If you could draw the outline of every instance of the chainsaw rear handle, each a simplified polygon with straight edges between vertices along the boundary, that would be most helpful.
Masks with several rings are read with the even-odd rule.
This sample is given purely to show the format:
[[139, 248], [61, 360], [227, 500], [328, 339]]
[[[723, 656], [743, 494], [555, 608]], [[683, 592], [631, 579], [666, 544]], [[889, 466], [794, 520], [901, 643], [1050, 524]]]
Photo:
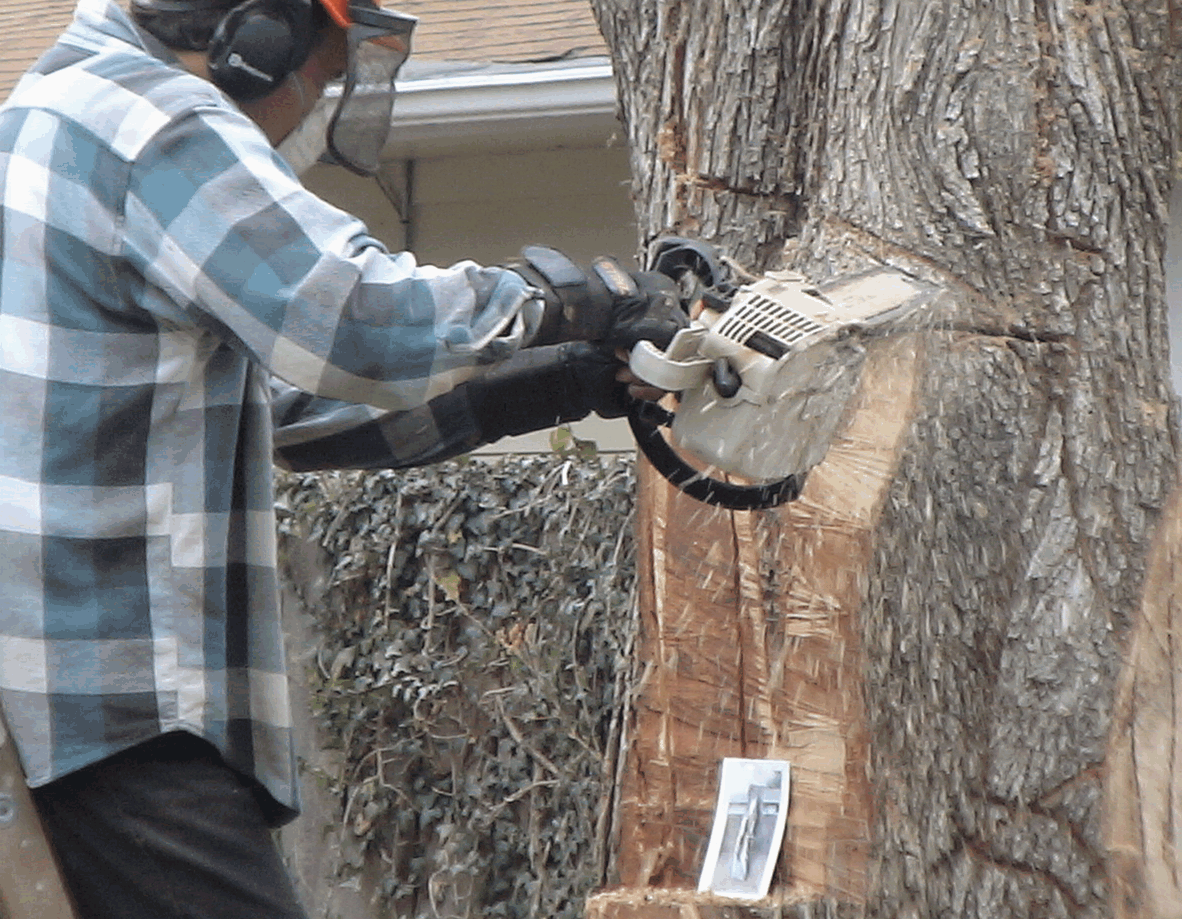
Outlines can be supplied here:
[[698, 324], [678, 332], [664, 352], [650, 341], [642, 340], [633, 347], [629, 355], [629, 366], [633, 373], [648, 384], [667, 392], [681, 392], [704, 381], [710, 373], [712, 361], [700, 356], [698, 345], [704, 336], [705, 330]]

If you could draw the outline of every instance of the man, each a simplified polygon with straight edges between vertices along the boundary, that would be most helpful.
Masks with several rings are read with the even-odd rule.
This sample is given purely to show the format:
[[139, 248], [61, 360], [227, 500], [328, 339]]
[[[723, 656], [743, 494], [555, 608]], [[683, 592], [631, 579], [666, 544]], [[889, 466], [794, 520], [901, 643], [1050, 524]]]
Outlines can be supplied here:
[[278, 612], [270, 470], [272, 454], [294, 468], [395, 466], [431, 462], [500, 436], [619, 406], [617, 353], [644, 337], [666, 341], [685, 320], [670, 295], [638, 284], [608, 260], [586, 273], [552, 250], [532, 248], [516, 268], [420, 267], [409, 254], [389, 254], [358, 221], [307, 192], [274, 150], [337, 75], [346, 77], [327, 145], [341, 163], [361, 172], [374, 168], [389, 119], [387, 92], [408, 49], [413, 21], [359, 0], [273, 0], [134, 0], [131, 18], [106, 0], [82, 0], [73, 25], [25, 77], [0, 112], [0, 502], [0, 687], [7, 719], [81, 916], [89, 917], [301, 917], [268, 831], [294, 815], [298, 802]]

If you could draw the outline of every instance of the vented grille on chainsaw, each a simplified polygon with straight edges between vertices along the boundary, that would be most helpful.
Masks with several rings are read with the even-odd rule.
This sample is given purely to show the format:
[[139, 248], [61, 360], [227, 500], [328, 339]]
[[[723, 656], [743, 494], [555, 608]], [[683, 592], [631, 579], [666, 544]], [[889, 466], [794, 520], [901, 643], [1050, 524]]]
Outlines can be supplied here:
[[784, 300], [749, 289], [741, 294], [712, 329], [718, 335], [777, 359], [787, 352], [798, 342], [824, 330], [826, 325], [788, 305], [784, 299], [815, 299], [798, 288], [787, 285], [777, 285], [783, 289]]

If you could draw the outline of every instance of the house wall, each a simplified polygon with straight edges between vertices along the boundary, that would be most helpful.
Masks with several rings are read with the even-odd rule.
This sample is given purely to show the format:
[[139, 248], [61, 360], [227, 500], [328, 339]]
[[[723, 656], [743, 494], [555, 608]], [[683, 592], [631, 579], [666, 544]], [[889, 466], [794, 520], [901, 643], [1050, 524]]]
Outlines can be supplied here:
[[[573, 148], [487, 153], [458, 153], [413, 161], [411, 222], [412, 250], [422, 263], [447, 265], [466, 257], [489, 265], [504, 262], [529, 243], [551, 244], [583, 263], [600, 254], [616, 255], [631, 265], [636, 248], [627, 150], [607, 145], [594, 148]], [[405, 232], [400, 215], [372, 179], [359, 178], [338, 167], [315, 165], [302, 176], [308, 186], [323, 197], [364, 219], [374, 235], [395, 250], [405, 248]], [[631, 434], [623, 420], [605, 421], [594, 416], [573, 426], [576, 436], [593, 441], [604, 451], [635, 449]], [[548, 431], [506, 439], [491, 447], [491, 452], [534, 452], [550, 450]], [[404, 173], [393, 169], [389, 183], [403, 193], [406, 189]]]
[[[411, 223], [413, 250], [422, 262], [446, 265], [465, 257], [493, 265], [514, 256], [522, 244], [540, 242], [560, 248], [579, 261], [606, 253], [630, 260], [636, 247], [627, 152], [623, 147], [604, 147], [593, 149], [561, 149], [514, 152], [459, 154], [413, 160]], [[376, 236], [393, 248], [404, 249], [405, 235], [400, 216], [371, 179], [362, 179], [335, 167], [319, 165], [304, 174], [305, 183], [318, 194], [365, 219]], [[391, 171], [390, 182], [401, 194], [407, 191], [405, 169]]]

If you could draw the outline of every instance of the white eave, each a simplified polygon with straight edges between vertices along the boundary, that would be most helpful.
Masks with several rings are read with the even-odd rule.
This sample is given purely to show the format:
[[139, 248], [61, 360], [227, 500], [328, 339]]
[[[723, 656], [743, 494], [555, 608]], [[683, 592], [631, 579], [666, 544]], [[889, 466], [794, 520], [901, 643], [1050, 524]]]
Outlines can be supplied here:
[[476, 148], [488, 149], [525, 148], [606, 142], [617, 129], [615, 89], [610, 64], [603, 58], [532, 64], [504, 65], [429, 65], [410, 69], [398, 86], [390, 143], [385, 155], [398, 159], [424, 155], [439, 155]]

